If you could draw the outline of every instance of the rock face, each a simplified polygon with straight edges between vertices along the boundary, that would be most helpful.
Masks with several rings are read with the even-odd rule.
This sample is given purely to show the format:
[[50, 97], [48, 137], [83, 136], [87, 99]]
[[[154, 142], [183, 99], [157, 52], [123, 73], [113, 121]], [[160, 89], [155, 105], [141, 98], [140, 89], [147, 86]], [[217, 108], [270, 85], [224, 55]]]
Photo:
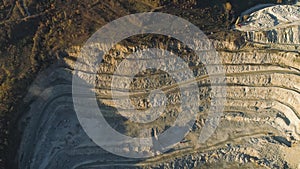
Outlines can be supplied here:
[[246, 32], [246, 40], [254, 44], [255, 45], [285, 50], [288, 48], [290, 50], [298, 50], [300, 45], [300, 36], [299, 32], [300, 28], [300, 7], [291, 5], [276, 5], [274, 6], [268, 7], [257, 11], [251, 14], [246, 21], [239, 26], [236, 26], [236, 29], [242, 31]]
[[247, 32], [247, 40], [255, 45], [268, 47], [271, 48], [276, 48], [284, 50], [286, 49], [293, 50], [298, 50], [300, 45], [300, 39], [299, 34], [300, 26], [296, 25], [297, 26], [292, 26], [285, 28], [281, 28], [274, 30], [261, 31], [257, 32], [255, 31]]
[[[130, 159], [117, 156], [110, 153], [97, 146], [86, 134], [77, 119], [73, 104], [72, 93], [72, 74], [74, 67], [74, 57], [78, 58], [80, 47], [74, 47], [68, 50], [68, 57], [51, 67], [40, 75], [31, 87], [25, 100], [30, 105], [30, 109], [26, 112], [20, 123], [20, 128], [24, 130], [18, 158], [19, 167], [24, 169], [63, 168], [187, 168], [212, 166], [217, 167], [233, 167], [242, 166], [247, 167], [286, 168], [297, 168], [300, 160], [296, 158], [299, 152], [293, 150], [299, 149], [300, 133], [300, 57], [297, 48], [299, 44], [299, 26], [294, 26], [275, 29], [277, 39], [270, 31], [262, 32], [249, 32], [244, 36], [249, 42], [241, 46], [234, 46], [234, 44], [224, 40], [224, 44], [230, 44], [228, 49], [221, 45], [216, 46], [220, 58], [226, 72], [226, 79], [227, 93], [224, 113], [221, 117], [216, 132], [204, 143], [200, 144], [196, 141], [207, 118], [211, 100], [210, 95], [212, 85], [207, 77], [206, 67], [213, 65], [204, 65], [192, 59], [193, 54], [178, 42], [173, 40], [167, 42], [168, 46], [159, 45], [162, 40], [150, 41], [154, 44], [139, 44], [135, 46], [129, 41], [119, 44], [112, 49], [110, 54], [106, 55], [97, 73], [96, 90], [99, 105], [108, 123], [117, 131], [135, 137], [147, 137], [159, 134], [166, 130], [173, 122], [180, 112], [178, 88], [175, 81], [163, 71], [149, 70], [139, 73], [129, 87], [131, 94], [130, 99], [137, 109], [144, 110], [150, 107], [148, 99], [149, 92], [145, 89], [160, 89], [165, 92], [169, 103], [166, 108], [163, 115], [154, 122], [149, 124], [137, 124], [125, 119], [116, 111], [118, 107], [112, 102], [111, 91], [121, 89], [111, 89], [112, 76], [120, 62], [129, 54], [139, 49], [148, 48], [158, 45], [161, 49], [166, 48], [180, 54], [186, 60], [193, 71], [199, 86], [200, 100], [199, 115], [189, 134], [169, 151], [147, 159]], [[252, 43], [256, 42], [265, 46], [271, 45], [271, 48], [260, 48]], [[91, 72], [81, 71], [84, 79]], [[127, 151], [152, 151], [150, 150], [132, 150], [130, 146]], [[290, 38], [282, 38], [287, 31]], [[288, 156], [291, 152], [295, 155], [294, 159]]]

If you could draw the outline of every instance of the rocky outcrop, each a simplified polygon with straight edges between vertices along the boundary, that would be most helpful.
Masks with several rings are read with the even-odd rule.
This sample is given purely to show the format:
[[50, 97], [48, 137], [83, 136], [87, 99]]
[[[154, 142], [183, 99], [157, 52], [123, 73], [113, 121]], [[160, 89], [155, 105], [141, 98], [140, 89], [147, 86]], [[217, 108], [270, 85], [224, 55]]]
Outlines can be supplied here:
[[281, 28], [272, 30], [262, 31], [254, 32], [256, 31], [248, 32], [246, 33], [246, 37], [248, 42], [252, 43], [254, 45], [266, 48], [286, 50], [292, 50], [296, 51], [299, 50], [300, 42], [300, 38], [299, 34], [300, 26], [296, 25], [297, 26], [290, 26], [286, 28]]
[[300, 28], [300, 7], [292, 5], [277, 5], [269, 7], [257, 11], [248, 16], [248, 19], [240, 24], [235, 26], [236, 29], [242, 31], [246, 33], [246, 41], [260, 47], [275, 49], [288, 50], [293, 50], [298, 51], [300, 44], [300, 36], [299, 32]]

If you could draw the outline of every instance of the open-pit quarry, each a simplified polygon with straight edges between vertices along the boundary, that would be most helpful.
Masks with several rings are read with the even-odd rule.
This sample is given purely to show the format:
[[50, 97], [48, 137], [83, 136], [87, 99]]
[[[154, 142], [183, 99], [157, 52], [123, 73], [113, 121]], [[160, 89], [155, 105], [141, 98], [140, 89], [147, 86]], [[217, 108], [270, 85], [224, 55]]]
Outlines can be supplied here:
[[[122, 41], [113, 47], [104, 57], [96, 72], [90, 72], [88, 66], [81, 69], [75, 66], [76, 60], [80, 54], [82, 46], [78, 45], [69, 47], [63, 57], [38, 75], [29, 89], [24, 101], [29, 106], [23, 113], [18, 123], [18, 127], [22, 134], [16, 160], [20, 169], [67, 169], [134, 168], [233, 168], [241, 167], [248, 168], [292, 168], [296, 169], [300, 167], [300, 41], [300, 7], [291, 5], [287, 6], [280, 5], [263, 8], [249, 15], [248, 19], [235, 26], [234, 32], [239, 37], [210, 39], [223, 66], [225, 77], [224, 82], [220, 84], [212, 84], [208, 76], [218, 76], [213, 74], [208, 75], [207, 68], [215, 65], [212, 61], [209, 65], [203, 64], [188, 47], [178, 40], [158, 35], [147, 35], [131, 37]], [[112, 87], [112, 81], [119, 64], [130, 54], [148, 48], [157, 48], [171, 51], [182, 58], [188, 65], [194, 76], [199, 90], [200, 99], [197, 117], [188, 134], [179, 142], [175, 143], [171, 149], [164, 153], [156, 154], [150, 148], [138, 149], [128, 146], [122, 151], [134, 151], [155, 154], [149, 158], [128, 158], [115, 155], [105, 150], [93, 142], [84, 130], [79, 121], [74, 108], [72, 89], [72, 79], [75, 72], [80, 72], [82, 80], [90, 84], [90, 74], [95, 74], [96, 80], [94, 89], [99, 107], [106, 120], [112, 128], [119, 132], [132, 137], [154, 137], [164, 132], [172, 125], [179, 114], [181, 101], [179, 87], [175, 80], [164, 71], [148, 69], [135, 75], [126, 92], [119, 88]], [[153, 105], [149, 102], [150, 90], [158, 89], [165, 94], [167, 101], [165, 108], [157, 119], [149, 123], [136, 123], [122, 116], [120, 110], [133, 116], [132, 109], [125, 107], [117, 107], [112, 96], [113, 91], [118, 94], [118, 98], [122, 100], [129, 90], [129, 99], [138, 111], [150, 109]], [[208, 118], [211, 101], [211, 89], [213, 85], [222, 85], [226, 88], [226, 92], [223, 113], [220, 117], [218, 126], [212, 135], [203, 143], [196, 142]], [[186, 71], [176, 67], [173, 71], [182, 72]], [[83, 93], [80, 98], [91, 99]], [[127, 78], [126, 72], [122, 72], [122, 78]], [[290, 17], [284, 15], [287, 11], [291, 13]], [[89, 108], [89, 105], [81, 104], [82, 107]], [[262, 25], [261, 22], [266, 24], [268, 22], [274, 25]], [[189, 81], [183, 83], [188, 85]]]

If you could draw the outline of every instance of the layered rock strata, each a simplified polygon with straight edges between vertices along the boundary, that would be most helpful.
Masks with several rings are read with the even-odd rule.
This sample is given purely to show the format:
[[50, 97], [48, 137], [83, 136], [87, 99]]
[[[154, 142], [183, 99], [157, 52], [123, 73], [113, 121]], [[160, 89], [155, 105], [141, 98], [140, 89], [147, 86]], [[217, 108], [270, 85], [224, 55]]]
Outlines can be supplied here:
[[[299, 27], [276, 28], [278, 39], [271, 37], [272, 41], [268, 40], [269, 33], [263, 37], [257, 38], [259, 33], [248, 33], [243, 37], [249, 41], [242, 45], [236, 46], [230, 42], [224, 42], [230, 46], [216, 46], [219, 56], [224, 67], [226, 78], [223, 84], [212, 84], [209, 80], [206, 69], [215, 64], [205, 65], [198, 61], [193, 60], [193, 53], [175, 41], [171, 43], [171, 47], [165, 47], [180, 55], [189, 65], [194, 74], [199, 88], [200, 98], [198, 116], [189, 133], [184, 139], [167, 152], [147, 159], [134, 159], [117, 156], [104, 150], [93, 142], [84, 131], [77, 118], [73, 103], [72, 92], [72, 74], [76, 58], [78, 58], [80, 47], [74, 47], [68, 50], [68, 56], [41, 74], [32, 85], [25, 100], [30, 107], [23, 117], [19, 127], [23, 130], [23, 138], [21, 142], [18, 159], [20, 168], [40, 168], [127, 168], [187, 168], [211, 166], [221, 167], [230, 166], [235, 166], [271, 168], [297, 168], [300, 162], [297, 158], [292, 158], [288, 155], [292, 153], [296, 157], [299, 152], [300, 130], [300, 58], [299, 53], [296, 49], [299, 44], [299, 38], [296, 37]], [[110, 126], [119, 132], [134, 137], [147, 137], [160, 134], [170, 127], [180, 112], [180, 95], [178, 91], [178, 84], [165, 72], [157, 70], [146, 70], [136, 75], [128, 88], [131, 102], [139, 110], [145, 110], [151, 107], [148, 97], [151, 89], [159, 89], [165, 93], [168, 102], [162, 115], [153, 122], [145, 124], [137, 124], [121, 116], [119, 110], [130, 113], [132, 109], [125, 107], [116, 107], [111, 96], [111, 90], [117, 90], [122, 98], [123, 89], [111, 88], [111, 83], [116, 69], [120, 62], [129, 54], [141, 49], [157, 45], [161, 41], [155, 41], [154, 45], [133, 45], [129, 42], [121, 43], [114, 47], [109, 54], [105, 56], [97, 72], [90, 72], [81, 70], [83, 79], [90, 83], [85, 77], [92, 73], [97, 73], [97, 78], [95, 90], [100, 108]], [[220, 122], [215, 132], [205, 143], [199, 144], [197, 140], [208, 116], [208, 111], [211, 104], [211, 85], [224, 85], [227, 89], [226, 100]], [[281, 40], [281, 33], [287, 31], [294, 37]], [[252, 44], [257, 41], [264, 45], [273, 45], [272, 48], [261, 48]], [[129, 146], [128, 151], [152, 151], [149, 149], [137, 150]], [[88, 108], [89, 105], [80, 105]], [[287, 46], [283, 48], [283, 44]]]

